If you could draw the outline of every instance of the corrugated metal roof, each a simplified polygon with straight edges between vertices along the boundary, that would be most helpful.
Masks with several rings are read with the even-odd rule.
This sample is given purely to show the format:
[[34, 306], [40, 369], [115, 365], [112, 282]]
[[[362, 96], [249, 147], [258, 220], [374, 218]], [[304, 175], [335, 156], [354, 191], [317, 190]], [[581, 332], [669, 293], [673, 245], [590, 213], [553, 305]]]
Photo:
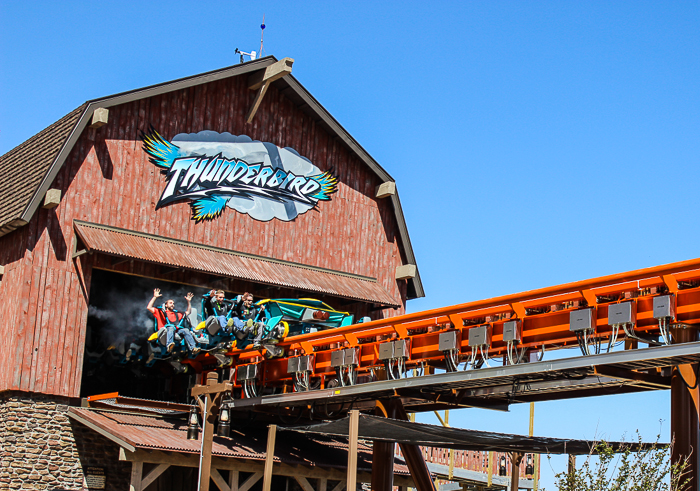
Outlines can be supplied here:
[[153, 235], [85, 222], [73, 221], [76, 231], [88, 249], [115, 256], [133, 258], [148, 262], [247, 280], [254, 282], [296, 289], [396, 307], [401, 306], [400, 302], [393, 298], [375, 279], [284, 261], [254, 256], [234, 251], [210, 247], [194, 243], [165, 238]]
[[[67, 414], [80, 422], [86, 422], [99, 429], [100, 433], [118, 443], [125, 442], [138, 449], [148, 449], [199, 454], [202, 440], [187, 440], [187, 422], [183, 420], [163, 418], [154, 416], [130, 414], [92, 409], [71, 407]], [[275, 445], [275, 461], [291, 465], [316, 466], [341, 469], [346, 468], [348, 446], [347, 439], [321, 436], [313, 437], [296, 434], [294, 438], [278, 438]], [[231, 438], [215, 437], [213, 443], [212, 454], [218, 457], [241, 458], [261, 461], [265, 459], [267, 440], [267, 430], [265, 426], [254, 427], [246, 424], [245, 432], [235, 429], [235, 421], [232, 421]], [[371, 471], [372, 447], [359, 441], [358, 446], [358, 471]], [[399, 460], [395, 460], [394, 474], [409, 475], [408, 468]]]

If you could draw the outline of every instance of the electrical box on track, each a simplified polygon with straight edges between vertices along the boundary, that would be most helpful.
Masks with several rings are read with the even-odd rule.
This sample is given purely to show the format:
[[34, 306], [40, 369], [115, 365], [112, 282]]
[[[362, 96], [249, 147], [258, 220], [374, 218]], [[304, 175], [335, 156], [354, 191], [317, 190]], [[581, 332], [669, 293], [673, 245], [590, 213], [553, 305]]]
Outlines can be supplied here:
[[331, 353], [331, 366], [334, 368], [345, 366], [358, 365], [358, 356], [357, 351], [353, 348], [347, 348], [345, 349], [337, 350]]
[[238, 367], [236, 377], [239, 382], [256, 379], [258, 375], [258, 369], [257, 364], [251, 364]]
[[491, 325], [483, 325], [475, 327], [469, 329], [468, 334], [468, 343], [470, 347], [490, 347], [491, 343]]
[[518, 320], [513, 321], [508, 321], [504, 323], [503, 328], [503, 341], [505, 342], [512, 341], [518, 343], [522, 342], [522, 323]]
[[456, 349], [458, 344], [457, 335], [457, 331], [453, 330], [451, 331], [443, 332], [439, 334], [438, 346], [440, 351], [450, 351]]
[[311, 358], [308, 354], [304, 356], [301, 356], [289, 358], [288, 362], [287, 373], [296, 373], [301, 372], [312, 371], [311, 364]]
[[626, 324], [634, 324], [636, 315], [635, 302], [623, 302], [621, 303], [608, 305], [608, 324], [612, 326]]
[[409, 358], [409, 348], [406, 340], [396, 340], [380, 344], [378, 348], [378, 359], [382, 361], [400, 358]]
[[594, 308], [586, 308], [582, 309], [576, 310], [570, 312], [570, 331], [583, 331], [588, 330], [593, 331], [595, 330], [596, 316]]
[[656, 319], [661, 319], [668, 318], [675, 319], [675, 300], [674, 295], [661, 295], [653, 298], [653, 317]]

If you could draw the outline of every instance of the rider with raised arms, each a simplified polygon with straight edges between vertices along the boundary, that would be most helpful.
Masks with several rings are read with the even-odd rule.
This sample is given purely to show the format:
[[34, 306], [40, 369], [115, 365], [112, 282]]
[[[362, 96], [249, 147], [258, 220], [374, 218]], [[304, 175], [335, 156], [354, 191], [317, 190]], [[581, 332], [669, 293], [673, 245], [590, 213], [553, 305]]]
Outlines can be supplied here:
[[156, 318], [157, 326], [157, 331], [166, 326], [167, 332], [167, 352], [172, 352], [175, 347], [174, 336], [176, 329], [182, 335], [188, 348], [192, 354], [197, 354], [200, 350], [188, 328], [180, 328], [180, 323], [185, 315], [189, 315], [191, 310], [191, 300], [195, 295], [190, 292], [185, 297], [188, 304], [187, 308], [184, 314], [175, 310], [175, 303], [173, 299], [167, 299], [161, 308], [153, 307], [157, 298], [161, 297], [160, 289], [156, 288], [153, 293], [153, 295], [146, 308]]

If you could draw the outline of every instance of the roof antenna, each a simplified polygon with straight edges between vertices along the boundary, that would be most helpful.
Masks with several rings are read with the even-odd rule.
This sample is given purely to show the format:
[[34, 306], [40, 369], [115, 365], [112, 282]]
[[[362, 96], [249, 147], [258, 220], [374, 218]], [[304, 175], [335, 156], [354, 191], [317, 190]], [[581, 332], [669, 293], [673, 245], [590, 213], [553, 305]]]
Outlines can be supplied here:
[[263, 14], [263, 20], [261, 26], [261, 38], [259, 56], [262, 57], [263, 55], [263, 38], [265, 26], [265, 14]]
[[261, 27], [261, 36], [260, 49], [259, 54], [254, 51], [248, 52], [244, 52], [236, 48], [235, 50], [235, 54], [240, 54], [240, 63], [245, 63], [244, 56], [249, 56], [251, 61], [252, 61], [259, 57], [262, 57], [263, 47], [263, 38], [265, 26], [265, 16], [263, 13], [263, 22], [260, 27]]

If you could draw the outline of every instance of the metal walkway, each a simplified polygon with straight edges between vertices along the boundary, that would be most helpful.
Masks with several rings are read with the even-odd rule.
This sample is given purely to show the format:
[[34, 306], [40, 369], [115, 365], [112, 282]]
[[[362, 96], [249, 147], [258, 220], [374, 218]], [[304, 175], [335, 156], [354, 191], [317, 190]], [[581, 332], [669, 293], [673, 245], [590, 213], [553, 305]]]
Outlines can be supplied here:
[[407, 412], [417, 412], [442, 409], [474, 407], [508, 411], [509, 404], [668, 389], [671, 384], [671, 366], [700, 362], [700, 342], [667, 346], [623, 351], [522, 364], [372, 382], [350, 386], [289, 393], [264, 395], [260, 397], [234, 400], [230, 405], [233, 411], [250, 411], [313, 419], [314, 414], [322, 417], [343, 416], [348, 410], [374, 407], [376, 400], [389, 397], [400, 397]]

